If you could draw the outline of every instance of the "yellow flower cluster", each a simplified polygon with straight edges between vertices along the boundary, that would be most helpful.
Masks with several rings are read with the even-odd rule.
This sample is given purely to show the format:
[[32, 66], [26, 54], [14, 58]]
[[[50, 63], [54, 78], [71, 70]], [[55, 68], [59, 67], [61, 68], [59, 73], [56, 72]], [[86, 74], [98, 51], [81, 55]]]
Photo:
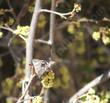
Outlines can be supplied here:
[[11, 17], [10, 16], [7, 22], [8, 25], [12, 25], [14, 23], [14, 19]]
[[65, 89], [69, 88], [70, 83], [69, 85], [70, 81], [70, 77], [71, 79], [70, 74], [70, 73], [67, 67], [65, 66], [61, 66], [63, 67], [59, 68], [59, 73], [60, 71], [61, 77], [60, 78], [56, 78], [55, 81], [54, 88], [59, 88], [59, 87], [63, 89]]
[[100, 38], [101, 37], [100, 32], [93, 32], [92, 37], [94, 40], [98, 41]]
[[42, 28], [45, 27], [45, 26], [47, 22], [46, 23], [46, 19], [45, 15], [41, 14], [39, 16], [38, 25], [37, 23], [38, 28]]
[[110, 44], [110, 28], [104, 27], [100, 27], [99, 31], [97, 31], [93, 32], [92, 37], [95, 41], [97, 41], [101, 39], [104, 44], [106, 45]]
[[32, 103], [43, 103], [43, 97], [41, 96], [35, 96], [37, 97], [33, 99]]
[[81, 96], [79, 101], [77, 102], [84, 103], [100, 103], [100, 97], [99, 96], [95, 94], [95, 90], [91, 88], [90, 89], [86, 94], [85, 94]]
[[0, 9], [0, 15], [4, 15], [6, 12], [11, 12], [11, 10], [9, 9]]
[[14, 30], [14, 33], [18, 35], [27, 36], [28, 32], [29, 32], [29, 28], [31, 27], [27, 26], [22, 26], [18, 25], [16, 30]]
[[50, 71], [46, 73], [42, 78], [41, 82], [44, 88], [49, 88], [53, 87], [55, 75], [53, 71]]
[[75, 3], [74, 5], [74, 9], [76, 13], [77, 12], [81, 11], [81, 5], [79, 3]]

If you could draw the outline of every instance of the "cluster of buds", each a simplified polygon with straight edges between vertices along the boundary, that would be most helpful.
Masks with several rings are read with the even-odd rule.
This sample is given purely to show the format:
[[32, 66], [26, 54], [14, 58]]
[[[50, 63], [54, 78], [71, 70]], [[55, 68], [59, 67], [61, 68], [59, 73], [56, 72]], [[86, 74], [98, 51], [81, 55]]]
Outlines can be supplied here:
[[75, 3], [74, 6], [74, 11], [77, 12], [81, 11], [81, 4], [79, 3]]
[[79, 3], [74, 3], [74, 8], [71, 12], [71, 14], [69, 18], [75, 17], [74, 16], [75, 14], [81, 11], [81, 4]]
[[46, 73], [46, 74], [42, 76], [42, 78], [41, 82], [44, 88], [49, 88], [53, 87], [54, 83], [54, 81], [55, 75], [53, 71], [52, 70]]
[[37, 96], [33, 99], [32, 103], [43, 103], [43, 97], [41, 96]]

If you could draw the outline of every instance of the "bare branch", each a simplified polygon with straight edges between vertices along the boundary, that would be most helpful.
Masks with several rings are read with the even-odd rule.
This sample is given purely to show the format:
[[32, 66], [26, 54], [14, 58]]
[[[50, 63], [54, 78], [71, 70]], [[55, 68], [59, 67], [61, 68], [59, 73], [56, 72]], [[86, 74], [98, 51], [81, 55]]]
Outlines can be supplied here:
[[41, 8], [40, 12], [45, 12], [54, 14], [60, 16], [62, 18], [67, 19], [66, 15], [67, 16], [70, 15], [74, 12], [62, 13], [60, 13], [52, 10], [42, 9]]
[[[7, 30], [13, 33], [14, 34], [15, 34], [13, 38], [12, 36], [12, 40], [15, 36], [18, 36], [26, 42], [26, 39], [21, 35], [17, 35], [14, 31], [14, 30], [8, 27], [0, 26], [1, 29]], [[8, 43], [9, 44], [12, 42]], [[10, 41], [10, 40], [9, 39], [9, 41]]]
[[76, 102], [81, 95], [82, 95], [89, 90], [89, 89], [98, 85], [101, 83], [102, 83], [108, 79], [110, 78], [110, 69], [107, 73], [103, 74], [102, 74], [96, 78], [86, 85], [81, 89], [74, 95], [69, 99], [68, 103], [76, 103]]
[[[53, 14], [50, 14], [50, 27], [49, 36], [49, 40], [51, 44], [51, 46], [54, 42], [54, 32], [55, 20], [55, 14], [51, 13]], [[55, 11], [55, 0], [52, 0], [51, 6], [51, 10], [54, 11]]]
[[6, 1], [8, 5], [11, 10], [11, 12], [14, 18], [16, 18], [16, 15], [12, 6], [10, 0], [6, 0]]
[[22, 100], [21, 100], [17, 103], [21, 103], [25, 101], [34, 99], [36, 97], [29, 97], [29, 98]]
[[14, 30], [8, 27], [0, 26], [1, 29], [7, 30], [13, 33]]
[[41, 43], [49, 45], [51, 45], [51, 42], [39, 39], [35, 40], [36, 43]]
[[[50, 16], [50, 27], [49, 36], [48, 45], [49, 43], [51, 48], [50, 49], [51, 53], [50, 57], [51, 55], [51, 60], [53, 56], [52, 57], [53, 53], [53, 49], [54, 39], [54, 33], [55, 19], [55, 14], [51, 13]], [[44, 103], [48, 103], [49, 101], [49, 89], [48, 89], [44, 91]], [[55, 0], [52, 0], [51, 3], [51, 10], [54, 11], [55, 11]]]
[[30, 26], [30, 29], [27, 41], [26, 48], [26, 68], [25, 73], [27, 74], [25, 74], [28, 79], [30, 76], [30, 71], [28, 74], [27, 71], [29, 71], [29, 63], [30, 65], [32, 60], [33, 54], [33, 46], [34, 36], [36, 31], [36, 27], [38, 19], [38, 16], [40, 8], [40, 0], [36, 0], [35, 5], [35, 7], [32, 19]]
[[[29, 63], [30, 65], [33, 57], [33, 43], [36, 30], [36, 29], [38, 18], [39, 13], [40, 9], [40, 4], [41, 0], [36, 0], [35, 3], [34, 14], [33, 12], [32, 20], [30, 26], [30, 30], [27, 41], [26, 46], [26, 59], [25, 74], [25, 79], [28, 80], [29, 80], [29, 79], [31, 75], [31, 73], [29, 69]], [[26, 93], [24, 98], [25, 100], [25, 97], [30, 97], [27, 95], [30, 95]], [[26, 103], [29, 103], [29, 101], [26, 101]], [[29, 90], [28, 91], [29, 93]]]

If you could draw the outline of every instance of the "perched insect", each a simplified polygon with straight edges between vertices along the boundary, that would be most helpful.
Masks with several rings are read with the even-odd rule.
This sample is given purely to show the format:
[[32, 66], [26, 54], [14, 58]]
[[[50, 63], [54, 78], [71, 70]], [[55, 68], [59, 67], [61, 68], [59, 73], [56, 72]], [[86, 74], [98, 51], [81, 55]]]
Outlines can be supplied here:
[[39, 78], [45, 73], [51, 70], [51, 66], [56, 62], [52, 61], [49, 61], [49, 62], [45, 60], [35, 59], [32, 60], [32, 61], [35, 71], [35, 72], [38, 76]]

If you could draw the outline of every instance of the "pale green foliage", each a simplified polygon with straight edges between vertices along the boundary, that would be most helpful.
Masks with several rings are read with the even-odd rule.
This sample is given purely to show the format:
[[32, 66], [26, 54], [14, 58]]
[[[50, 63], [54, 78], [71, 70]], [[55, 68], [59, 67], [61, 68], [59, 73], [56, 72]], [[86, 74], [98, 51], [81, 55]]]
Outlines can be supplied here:
[[13, 99], [8, 97], [6, 100], [6, 103], [13, 103]]
[[100, 32], [93, 32], [92, 37], [94, 40], [98, 41], [99, 40], [101, 36]]
[[22, 36], [22, 38], [26, 40], [28, 36], [30, 27], [28, 26], [22, 26], [18, 25], [16, 30], [14, 30], [14, 33], [17, 35]]
[[31, 14], [33, 12], [34, 8], [34, 6], [29, 6], [28, 10]]
[[4, 33], [0, 32], [0, 38], [2, 38], [3, 34]]
[[110, 29], [107, 27], [101, 27], [100, 26], [99, 31], [96, 32], [96, 31], [92, 34], [92, 38], [97, 41], [101, 39], [104, 44], [107, 45], [110, 43]]
[[14, 30], [14, 33], [18, 35], [21, 35], [27, 37], [29, 32], [29, 28], [31, 27], [27, 26], [22, 26], [18, 25], [16, 30]]
[[79, 99], [78, 103], [100, 103], [100, 97], [95, 94], [95, 90], [91, 88], [87, 93], [80, 97], [80, 101]]
[[102, 27], [100, 28], [100, 32], [102, 35], [102, 42], [106, 45], [110, 43], [110, 29], [107, 27]]
[[70, 79], [71, 79], [70, 73], [67, 67], [66, 66], [62, 66], [62, 67], [58, 69], [61, 71], [59, 71], [61, 75], [61, 78], [57, 78], [55, 79], [54, 88], [61, 88], [65, 89], [69, 88]]
[[7, 96], [10, 94], [14, 84], [13, 80], [12, 80], [8, 78], [9, 79], [6, 79], [3, 83], [2, 81], [3, 94]]
[[14, 19], [11, 17], [10, 16], [7, 22], [8, 25], [12, 25], [14, 23]]
[[101, 93], [101, 96], [97, 95], [95, 90], [91, 88], [92, 89], [88, 89], [90, 90], [85, 94], [83, 95], [79, 98], [78, 103], [108, 103], [109, 97], [110, 99], [110, 94], [108, 93], [104, 94], [104, 92]]
[[34, 5], [30, 5], [28, 8], [28, 10], [31, 14], [34, 10]]
[[106, 45], [110, 43], [110, 37], [106, 36], [102, 36], [102, 42]]
[[46, 19], [45, 15], [41, 14], [39, 16], [38, 25], [37, 23], [38, 28], [42, 28], [45, 27], [45, 26], [47, 22], [46, 23]]
[[101, 97], [100, 95], [101, 99], [100, 103], [108, 103], [110, 98], [110, 92], [105, 92], [107, 93], [101, 92]]
[[71, 34], [75, 33], [74, 32], [74, 25], [72, 24], [70, 24], [67, 29], [67, 31]]

